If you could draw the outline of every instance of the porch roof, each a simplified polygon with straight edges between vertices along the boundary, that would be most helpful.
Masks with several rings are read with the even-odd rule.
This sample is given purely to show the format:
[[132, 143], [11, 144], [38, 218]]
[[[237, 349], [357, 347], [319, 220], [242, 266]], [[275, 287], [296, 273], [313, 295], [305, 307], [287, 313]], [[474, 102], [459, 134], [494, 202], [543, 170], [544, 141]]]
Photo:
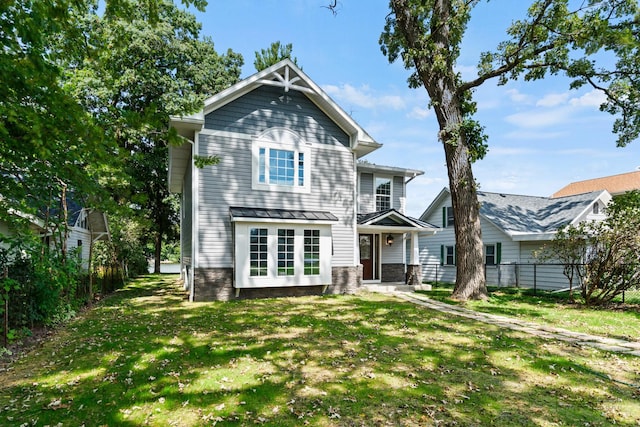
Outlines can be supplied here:
[[415, 218], [405, 215], [395, 209], [389, 209], [365, 214], [358, 214], [357, 218], [359, 230], [376, 230], [388, 232], [413, 232], [417, 231], [421, 232], [430, 231], [434, 234], [437, 228], [433, 225]]
[[295, 210], [263, 208], [243, 207], [230, 207], [230, 214], [233, 221], [255, 221], [288, 222], [292, 221], [315, 222], [333, 222], [338, 221], [338, 218], [330, 212], [318, 211]]

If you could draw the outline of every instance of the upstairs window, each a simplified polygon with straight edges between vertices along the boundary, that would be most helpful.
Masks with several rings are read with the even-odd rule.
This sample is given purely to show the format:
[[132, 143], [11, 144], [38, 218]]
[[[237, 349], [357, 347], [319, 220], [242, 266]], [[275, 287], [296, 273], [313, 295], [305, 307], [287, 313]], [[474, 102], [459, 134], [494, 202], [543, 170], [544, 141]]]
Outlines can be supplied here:
[[452, 206], [442, 207], [442, 227], [444, 228], [453, 227], [454, 225], [454, 214]]
[[272, 132], [254, 141], [252, 150], [253, 168], [252, 189], [259, 190], [297, 192], [310, 192], [310, 148], [299, 140], [289, 132], [281, 129]]
[[392, 186], [390, 178], [376, 177], [375, 180], [376, 202], [376, 211], [379, 211], [391, 209], [391, 190]]

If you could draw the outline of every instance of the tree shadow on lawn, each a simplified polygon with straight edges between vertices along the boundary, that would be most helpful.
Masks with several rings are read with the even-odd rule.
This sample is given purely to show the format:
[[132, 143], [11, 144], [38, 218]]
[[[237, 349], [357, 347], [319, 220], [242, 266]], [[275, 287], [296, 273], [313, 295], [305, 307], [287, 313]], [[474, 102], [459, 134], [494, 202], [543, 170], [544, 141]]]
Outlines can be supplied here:
[[237, 425], [262, 424], [286, 426], [311, 425], [398, 425], [463, 424], [539, 425], [549, 423], [605, 425], [615, 421], [631, 425], [634, 415], [623, 417], [621, 409], [633, 403], [632, 391], [593, 374], [589, 359], [596, 351], [568, 347], [417, 307], [388, 297], [376, 295], [312, 297], [188, 304], [172, 278], [152, 276], [128, 286], [76, 321], [49, 343], [16, 364], [11, 372], [5, 372], [0, 390], [1, 424], [7, 420], [18, 425], [38, 419], [38, 424], [137, 425]]

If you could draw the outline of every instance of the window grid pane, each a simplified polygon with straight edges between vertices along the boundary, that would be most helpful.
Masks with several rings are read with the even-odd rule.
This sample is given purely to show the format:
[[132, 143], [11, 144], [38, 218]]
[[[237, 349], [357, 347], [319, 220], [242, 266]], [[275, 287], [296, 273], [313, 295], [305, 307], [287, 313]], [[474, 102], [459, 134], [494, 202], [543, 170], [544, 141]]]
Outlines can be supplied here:
[[319, 230], [304, 230], [304, 275], [320, 275], [320, 241]]
[[250, 276], [267, 276], [268, 271], [267, 268], [267, 229], [261, 228], [252, 228], [250, 231]]
[[278, 276], [287, 276], [294, 275], [294, 229], [278, 229]]
[[269, 151], [269, 183], [272, 184], [292, 186], [294, 185], [294, 174], [295, 170], [294, 157], [294, 151], [271, 149]]
[[376, 178], [376, 210], [379, 211], [383, 210], [387, 210], [391, 208], [391, 180], [386, 178]]

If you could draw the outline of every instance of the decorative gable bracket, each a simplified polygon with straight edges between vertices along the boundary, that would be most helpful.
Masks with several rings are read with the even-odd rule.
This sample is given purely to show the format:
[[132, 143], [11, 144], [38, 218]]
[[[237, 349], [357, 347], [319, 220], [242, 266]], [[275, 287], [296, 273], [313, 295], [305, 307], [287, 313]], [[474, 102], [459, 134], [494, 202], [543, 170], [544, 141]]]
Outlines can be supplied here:
[[298, 76], [292, 76], [291, 69], [288, 65], [283, 67], [284, 75], [283, 75], [276, 71], [272, 72], [269, 76], [274, 77], [271, 79], [262, 79], [258, 80], [258, 83], [268, 85], [284, 88], [284, 91], [287, 92], [291, 89], [302, 92], [313, 94], [315, 94], [315, 91], [308, 87], [303, 86], [294, 84], [299, 81], [304, 81]]

